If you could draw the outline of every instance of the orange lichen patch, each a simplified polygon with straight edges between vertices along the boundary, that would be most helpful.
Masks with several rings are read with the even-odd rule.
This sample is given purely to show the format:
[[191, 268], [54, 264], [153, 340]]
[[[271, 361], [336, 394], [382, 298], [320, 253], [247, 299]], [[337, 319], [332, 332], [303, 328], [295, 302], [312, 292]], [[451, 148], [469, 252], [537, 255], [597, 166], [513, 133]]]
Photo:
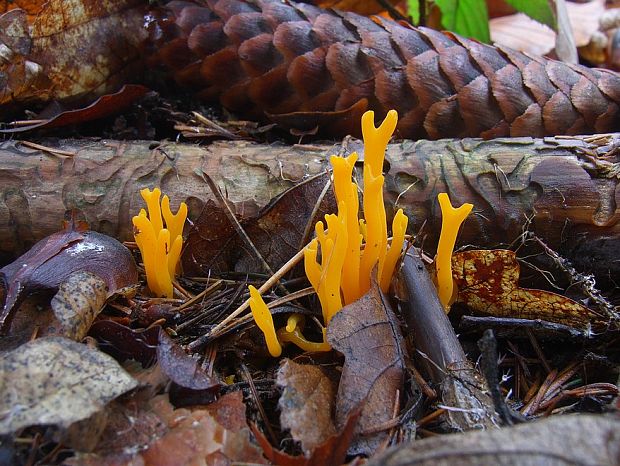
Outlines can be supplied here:
[[[152, 191], [147, 188], [140, 192], [147, 205], [148, 213], [143, 209], [132, 219], [135, 229], [135, 240], [140, 250], [145, 269], [149, 289], [156, 295], [162, 297], [173, 298], [173, 290], [172, 281], [177, 270], [183, 243], [182, 232], [184, 223], [187, 216], [187, 207], [185, 203], [181, 203], [177, 214], [172, 214], [168, 196], [164, 196], [160, 206], [161, 191], [158, 187]], [[166, 225], [164, 229], [164, 220]]]
[[593, 322], [601, 320], [599, 316], [586, 307], [570, 299], [552, 292], [533, 289], [520, 288], [518, 284], [520, 269], [515, 253], [508, 250], [473, 250], [454, 254], [452, 260], [453, 277], [458, 287], [457, 301], [465, 304], [475, 311], [499, 317], [509, 317], [527, 319], [540, 319], [586, 330]]
[[447, 313], [454, 299], [454, 285], [452, 276], [451, 259], [459, 229], [461, 225], [473, 208], [472, 204], [466, 203], [457, 208], [452, 207], [449, 197], [446, 193], [439, 193], [438, 198], [442, 213], [442, 225], [435, 264], [437, 283], [437, 288], [440, 301]]

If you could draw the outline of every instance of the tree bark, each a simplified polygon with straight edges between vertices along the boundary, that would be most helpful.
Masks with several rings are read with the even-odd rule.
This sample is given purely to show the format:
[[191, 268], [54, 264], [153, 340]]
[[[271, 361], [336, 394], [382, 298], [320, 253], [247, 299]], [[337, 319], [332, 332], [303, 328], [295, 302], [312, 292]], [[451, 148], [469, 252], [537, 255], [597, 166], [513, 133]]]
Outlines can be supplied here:
[[[402, 207], [410, 219], [410, 233], [421, 233], [424, 247], [433, 252], [441, 225], [440, 212], [436, 197], [439, 192], [448, 192], [455, 206], [469, 201], [476, 207], [462, 228], [458, 243], [489, 247], [511, 243], [527, 228], [570, 260], [581, 271], [594, 273], [601, 279], [620, 276], [620, 187], [619, 134], [595, 137], [498, 139], [486, 141], [475, 139], [428, 141], [404, 141], [389, 146], [386, 158], [385, 198], [389, 214]], [[76, 209], [93, 229], [124, 240], [132, 240], [131, 218], [144, 206], [139, 193], [141, 188], [158, 186], [169, 195], [173, 206], [185, 200], [190, 208], [189, 218], [194, 222], [218, 208], [202, 174], [207, 173], [220, 188], [238, 216], [246, 219], [257, 215], [273, 198], [302, 181], [329, 169], [328, 154], [362, 152], [362, 144], [356, 140], [345, 140], [343, 144], [279, 146], [240, 141], [216, 142], [205, 146], [141, 141], [130, 142], [95, 140], [46, 140], [42, 144], [75, 153], [72, 157], [57, 156], [50, 152], [28, 148], [16, 140], [0, 143], [0, 255], [3, 262], [25, 251], [35, 242], [58, 229], [65, 215]], [[317, 199], [306, 198], [307, 207], [310, 211]]]

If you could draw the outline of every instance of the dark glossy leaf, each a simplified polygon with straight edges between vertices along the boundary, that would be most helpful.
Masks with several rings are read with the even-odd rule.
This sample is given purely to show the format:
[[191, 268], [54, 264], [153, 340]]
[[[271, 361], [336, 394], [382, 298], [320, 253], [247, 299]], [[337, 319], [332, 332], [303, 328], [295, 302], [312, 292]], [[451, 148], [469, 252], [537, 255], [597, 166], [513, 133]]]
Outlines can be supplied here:
[[16, 305], [24, 298], [26, 293], [37, 291], [55, 291], [73, 273], [79, 271], [90, 272], [104, 280], [110, 295], [119, 289], [137, 283], [137, 271], [135, 262], [129, 250], [115, 239], [103, 234], [86, 230], [84, 225], [75, 227], [69, 224], [64, 230], [51, 235], [35, 244], [29, 251], [10, 264], [0, 269], [0, 281], [6, 291], [3, 308], [0, 314], [0, 328], [6, 332]]

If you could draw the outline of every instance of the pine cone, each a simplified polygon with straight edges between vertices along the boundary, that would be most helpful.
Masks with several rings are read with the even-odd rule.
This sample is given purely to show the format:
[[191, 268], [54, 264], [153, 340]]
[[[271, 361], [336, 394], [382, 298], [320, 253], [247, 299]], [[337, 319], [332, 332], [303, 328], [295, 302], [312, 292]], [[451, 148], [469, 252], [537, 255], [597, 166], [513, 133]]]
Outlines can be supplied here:
[[359, 134], [359, 119], [364, 110], [373, 109], [381, 119], [391, 107], [399, 112], [398, 136], [410, 138], [533, 136], [620, 131], [620, 75], [604, 69], [593, 69], [528, 55], [503, 47], [493, 47], [449, 33], [412, 27], [377, 17], [372, 18], [277, 0], [207, 0], [205, 5], [184, 1], [174, 1], [155, 13], [150, 27], [149, 62], [152, 66], [164, 66], [179, 84], [195, 89], [200, 98], [220, 101], [223, 106], [243, 117], [276, 122], [284, 126], [308, 131], [318, 126], [323, 135]]

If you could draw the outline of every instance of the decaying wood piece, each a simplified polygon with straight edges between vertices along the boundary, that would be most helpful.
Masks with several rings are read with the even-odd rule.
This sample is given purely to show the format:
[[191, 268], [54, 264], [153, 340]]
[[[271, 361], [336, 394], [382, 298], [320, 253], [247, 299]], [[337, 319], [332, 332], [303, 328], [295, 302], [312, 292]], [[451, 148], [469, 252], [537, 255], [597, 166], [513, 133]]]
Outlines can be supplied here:
[[616, 131], [620, 129], [620, 75], [609, 70], [593, 69], [528, 55], [503, 47], [492, 47], [451, 34], [424, 28], [415, 28], [378, 17], [370, 18], [351, 13], [324, 10], [308, 4], [276, 0], [207, 0], [199, 4], [189, 1], [173, 1], [153, 11], [149, 28], [150, 65], [168, 70], [179, 84], [195, 90], [201, 98], [221, 101], [223, 106], [243, 116], [278, 122], [293, 129], [311, 130], [318, 126], [320, 131], [334, 135], [359, 134], [359, 118], [366, 109], [374, 109], [381, 119], [389, 109], [397, 109], [400, 116], [397, 132], [401, 138], [535, 136]]
[[460, 431], [493, 427], [498, 425], [499, 419], [495, 413], [493, 403], [484, 379], [467, 358], [435, 290], [434, 286], [418, 251], [411, 247], [405, 254], [399, 276], [406, 290], [406, 301], [402, 303], [402, 313], [417, 351], [416, 356], [425, 367], [432, 381], [439, 387], [441, 404], [446, 406], [446, 418], [449, 428]]
[[376, 456], [368, 461], [368, 466], [450, 466], [456, 463], [463, 466], [490, 464], [506, 466], [530, 464], [542, 464], [558, 466], [579, 465], [617, 465], [620, 452], [620, 421], [617, 417], [587, 414], [564, 416], [551, 416], [546, 419], [509, 428], [445, 436], [437, 436], [416, 441], [407, 445], [399, 445], [389, 449], [384, 454]]
[[[502, 139], [484, 141], [475, 139], [405, 142], [389, 145], [386, 161], [386, 202], [389, 213], [402, 206], [410, 219], [410, 232], [417, 233], [424, 222], [424, 247], [432, 252], [441, 223], [437, 192], [448, 192], [454, 204], [473, 202], [475, 210], [462, 227], [459, 243], [488, 247], [513, 242], [527, 227], [584, 272], [595, 272], [599, 278], [620, 277], [620, 263], [617, 259], [620, 248], [620, 158], [617, 149], [619, 135], [590, 138]], [[67, 157], [28, 148], [15, 141], [0, 142], [0, 254], [5, 260], [25, 251], [36, 241], [57, 230], [66, 212], [76, 208], [93, 229], [124, 240], [132, 239], [131, 217], [144, 207], [138, 190], [159, 185], [171, 198], [172, 206], [186, 200], [190, 209], [189, 218], [195, 221], [213, 196], [201, 174], [206, 171], [222, 190], [238, 215], [245, 218], [253, 216], [273, 198], [297, 183], [328, 168], [327, 155], [363, 149], [358, 141], [335, 145], [291, 146], [264, 145], [242, 141], [218, 142], [203, 146], [186, 144], [92, 140], [39, 141], [77, 155]]]

